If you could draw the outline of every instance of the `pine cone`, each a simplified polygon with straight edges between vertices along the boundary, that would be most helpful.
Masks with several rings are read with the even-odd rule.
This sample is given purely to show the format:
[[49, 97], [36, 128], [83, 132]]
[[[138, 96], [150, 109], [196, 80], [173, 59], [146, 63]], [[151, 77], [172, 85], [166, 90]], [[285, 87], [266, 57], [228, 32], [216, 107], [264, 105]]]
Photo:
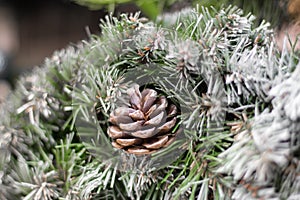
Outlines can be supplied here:
[[108, 129], [108, 135], [113, 139], [112, 145], [116, 148], [122, 149], [129, 153], [140, 155], [152, 153], [157, 150], [167, 146], [174, 140], [176, 133], [172, 134], [172, 129], [176, 124], [178, 111], [176, 106], [173, 104], [168, 105], [168, 102], [165, 96], [159, 96], [155, 90], [146, 88], [141, 93], [138, 84], [128, 90], [130, 107], [119, 107], [112, 112], [109, 120], [112, 125]]

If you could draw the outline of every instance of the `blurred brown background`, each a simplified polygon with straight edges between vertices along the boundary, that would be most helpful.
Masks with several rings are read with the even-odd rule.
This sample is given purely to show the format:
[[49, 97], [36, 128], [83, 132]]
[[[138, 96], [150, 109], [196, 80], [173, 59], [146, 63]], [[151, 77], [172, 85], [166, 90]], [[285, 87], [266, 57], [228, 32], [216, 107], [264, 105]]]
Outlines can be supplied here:
[[82, 39], [86, 38], [86, 33], [84, 28], [87, 26], [93, 31], [97, 31], [98, 21], [105, 13], [100, 11], [90, 11], [85, 8], [66, 1], [58, 0], [28, 0], [24, 1], [10, 0], [2, 1], [0, 3], [0, 52], [6, 57], [7, 69], [2, 74], [2, 78], [8, 78], [16, 73], [19, 73], [36, 65], [40, 65], [46, 56], [50, 56], [54, 50], [62, 48], [71, 42], [75, 42]]
[[[102, 18], [107, 14], [106, 10], [93, 11], [68, 0], [0, 0], [0, 103], [1, 97], [6, 96], [9, 87], [12, 87], [16, 77], [20, 74], [30, 70], [35, 66], [42, 64], [45, 57], [49, 57], [55, 51], [63, 48], [70, 44], [74, 44], [83, 39], [87, 39], [87, 29], [92, 33], [99, 33], [99, 26], [100, 18]], [[118, 7], [119, 12], [133, 12], [138, 9], [132, 5], [128, 5], [125, 7]]]

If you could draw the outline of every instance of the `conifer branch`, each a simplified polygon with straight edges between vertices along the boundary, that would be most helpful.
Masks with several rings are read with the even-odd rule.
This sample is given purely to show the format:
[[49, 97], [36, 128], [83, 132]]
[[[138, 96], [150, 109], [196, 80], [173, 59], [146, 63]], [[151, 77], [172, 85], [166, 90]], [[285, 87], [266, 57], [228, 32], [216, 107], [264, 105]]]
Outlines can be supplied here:
[[[285, 50], [281, 53], [274, 44], [273, 34], [266, 22], [254, 28], [252, 15], [244, 15], [240, 9], [231, 6], [221, 10], [202, 8], [184, 10], [178, 13], [162, 15], [156, 22], [150, 22], [136, 15], [122, 15], [120, 19], [109, 16], [101, 23], [101, 36], [93, 35], [89, 40], [54, 53], [53, 57], [46, 59], [42, 67], [21, 78], [15, 91], [7, 102], [7, 106], [0, 114], [4, 120], [0, 122], [0, 147], [1, 151], [0, 170], [0, 198], [5, 199], [191, 199], [226, 199], [293, 198], [299, 195], [298, 171], [299, 93], [299, 58], [296, 52]], [[169, 126], [166, 138], [175, 137], [165, 147], [150, 154], [140, 156], [133, 154], [125, 147], [115, 148], [112, 144], [115, 138], [110, 137], [109, 130], [112, 126], [127, 137], [120, 139], [131, 139], [137, 131], [155, 130], [153, 118], [147, 119], [146, 100], [154, 104], [151, 111], [154, 116], [170, 116], [174, 119], [175, 125]], [[133, 117], [128, 114], [113, 113], [120, 107], [133, 110], [140, 115]], [[153, 132], [150, 138], [142, 137], [151, 144], [163, 136]], [[131, 125], [114, 122], [111, 117], [121, 120], [130, 119]], [[143, 119], [152, 126], [143, 129], [138, 126]], [[151, 101], [151, 93], [157, 93], [156, 100]], [[139, 150], [143, 147], [137, 142], [134, 147]], [[179, 112], [175, 116], [174, 106]], [[174, 107], [169, 109], [166, 102]]]

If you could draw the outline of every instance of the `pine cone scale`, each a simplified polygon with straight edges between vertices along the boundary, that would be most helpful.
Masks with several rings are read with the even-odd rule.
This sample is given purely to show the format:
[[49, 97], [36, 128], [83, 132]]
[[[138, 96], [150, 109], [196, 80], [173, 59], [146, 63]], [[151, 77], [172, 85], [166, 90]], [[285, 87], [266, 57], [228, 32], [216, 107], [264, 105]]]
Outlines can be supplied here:
[[157, 138], [157, 141], [149, 141], [152, 143], [143, 143], [142, 145], [149, 149], [158, 149], [165, 145], [169, 138], [167, 135], [160, 138]]
[[148, 114], [148, 115], [150, 119], [155, 117], [156, 116], [161, 112], [166, 110], [167, 106], [167, 104], [168, 104], [166, 99], [164, 98], [166, 97], [162, 98], [161, 99], [158, 103], [159, 103], [157, 107], [153, 112]]
[[177, 107], [173, 104], [171, 105], [170, 105], [168, 114], [167, 115], [168, 119], [170, 117], [174, 117], [177, 113]]
[[143, 103], [143, 107], [142, 111], [145, 113], [148, 112], [148, 111], [151, 107], [155, 101], [156, 100], [156, 96], [150, 96], [154, 94], [149, 94], [151, 95], [148, 95], [144, 97], [145, 99]]
[[176, 123], [177, 119], [176, 121], [176, 118], [171, 119], [173, 120], [167, 122], [163, 124], [159, 127], [158, 126], [158, 131], [159, 129], [160, 133], [164, 133], [169, 131], [173, 128]]
[[147, 118], [156, 110], [158, 106], [156, 104], [152, 106], [151, 106], [149, 110], [147, 111], [145, 115], [146, 115], [146, 119]]
[[130, 102], [133, 108], [140, 110], [141, 110], [141, 97], [142, 97], [140, 92], [137, 86], [135, 86], [135, 87], [128, 90], [128, 93], [130, 97]]
[[119, 126], [122, 130], [129, 131], [133, 131], [138, 130], [142, 128], [142, 124], [144, 124], [144, 120], [140, 120], [142, 121], [138, 121], [130, 123], [124, 124], [126, 123], [120, 123]]
[[142, 140], [138, 138], [132, 138], [128, 139], [118, 138], [120, 139], [116, 139], [116, 141], [119, 145], [123, 146], [127, 146], [138, 145], [142, 143]]
[[129, 124], [127, 123], [132, 123], [134, 122], [130, 116], [124, 116], [120, 115], [122, 116], [111, 116], [109, 120], [111, 123], [116, 124], [124, 123]]
[[108, 135], [112, 138], [114, 139], [121, 138], [128, 136], [128, 135], [116, 126], [110, 126], [108, 129]]
[[156, 129], [154, 126], [153, 128], [142, 130], [137, 131], [130, 133], [128, 133], [132, 136], [139, 138], [148, 138], [152, 137], [157, 134], [157, 131], [154, 130]]
[[143, 112], [139, 110], [137, 110], [134, 112], [129, 114], [130, 117], [135, 120], [141, 120], [145, 119], [145, 116]]
[[123, 146], [118, 144], [118, 143], [113, 141], [112, 144], [112, 146], [118, 149], [122, 149], [123, 147]]
[[127, 107], [120, 107], [116, 109], [112, 114], [114, 116], [126, 116], [130, 114], [131, 113], [135, 112], [135, 109]]
[[154, 152], [149, 150], [150, 149], [146, 149], [139, 147], [134, 147], [132, 148], [128, 148], [127, 150], [129, 153], [139, 155], [143, 155], [148, 154]]
[[160, 124], [164, 121], [165, 121], [165, 117], [164, 119], [165, 114], [166, 113], [162, 112], [160, 113], [156, 116], [145, 122], [144, 125], [151, 125], [156, 126]]

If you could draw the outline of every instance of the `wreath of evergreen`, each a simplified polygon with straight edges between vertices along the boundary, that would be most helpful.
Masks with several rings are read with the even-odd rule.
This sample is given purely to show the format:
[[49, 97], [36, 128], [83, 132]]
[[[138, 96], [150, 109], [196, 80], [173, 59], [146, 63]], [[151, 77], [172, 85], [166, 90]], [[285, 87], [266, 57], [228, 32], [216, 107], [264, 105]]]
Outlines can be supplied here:
[[[155, 22], [150, 22], [136, 15], [122, 15], [120, 19], [108, 15], [101, 25], [101, 36], [91, 36], [89, 40], [54, 53], [53, 57], [46, 59], [43, 66], [20, 78], [17, 87], [0, 110], [0, 199], [35, 199], [222, 199], [298, 199], [300, 195], [299, 139], [300, 125], [300, 68], [298, 64], [299, 58], [294, 50], [280, 52], [275, 45], [272, 31], [265, 22], [257, 27], [251, 26], [254, 18], [251, 14], [244, 16], [241, 10], [235, 7], [218, 10], [197, 7], [196, 9], [186, 9], [176, 13], [163, 15]], [[178, 117], [178, 126], [172, 128], [174, 133], [180, 126], [184, 127], [181, 133], [183, 140], [176, 140], [168, 147], [156, 153], [140, 157], [121, 150], [114, 150], [107, 132], [110, 114], [118, 107], [118, 100], [127, 101], [126, 92], [130, 84], [151, 77], [150, 87], [159, 91], [169, 100], [180, 106], [181, 112]], [[118, 160], [127, 165], [121, 169], [118, 162], [107, 162], [117, 151]], [[176, 152], [175, 156], [163, 163], [163, 156]], [[83, 140], [84, 136], [95, 137], [95, 140]], [[149, 167], [149, 162], [154, 160], [154, 164]], [[136, 73], [136, 80], [131, 79]]]

